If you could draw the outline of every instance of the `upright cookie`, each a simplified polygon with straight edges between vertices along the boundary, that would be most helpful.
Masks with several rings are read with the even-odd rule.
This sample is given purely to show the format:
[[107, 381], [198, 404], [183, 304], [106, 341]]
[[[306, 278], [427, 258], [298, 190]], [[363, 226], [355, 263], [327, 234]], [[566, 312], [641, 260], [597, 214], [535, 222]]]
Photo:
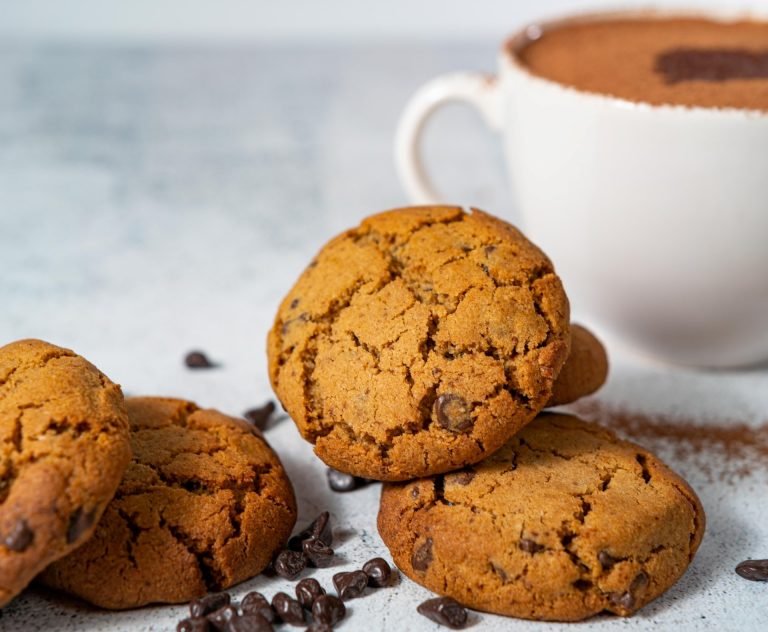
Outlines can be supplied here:
[[478, 610], [530, 619], [577, 621], [605, 610], [621, 615], [630, 615], [672, 586], [682, 575], [695, 554], [704, 532], [704, 512], [696, 495], [685, 482], [650, 453], [596, 425], [566, 415], [544, 414], [537, 418], [494, 455], [474, 467], [432, 478], [383, 486], [378, 528], [396, 563], [415, 582]]
[[38, 572], [85, 541], [90, 535], [117, 487], [130, 458], [128, 423], [121, 390], [90, 363], [73, 352], [38, 340], [22, 340], [0, 347], [0, 606], [6, 604], [30, 582]]
[[547, 407], [557, 406], [571, 403], [596, 391], [605, 383], [608, 372], [608, 360], [606, 351], [602, 344], [592, 332], [580, 325], [572, 323], [570, 353], [553, 386], [552, 395], [547, 403]]
[[182, 603], [210, 591], [219, 591], [258, 574], [268, 565], [275, 551], [285, 543], [295, 523], [296, 506], [292, 487], [276, 454], [244, 421], [230, 418], [214, 410], [203, 410], [188, 401], [158, 398], [129, 398], [127, 402], [134, 456], [112, 502], [108, 506], [92, 538], [78, 550], [50, 566], [41, 576], [43, 584], [64, 590], [98, 606], [111, 609], [132, 608], [155, 602]]
[[569, 305], [561, 283], [547, 257], [511, 225], [478, 210], [468, 213], [457, 207], [420, 207], [394, 210], [370, 217], [328, 243], [301, 276], [281, 305], [268, 341], [270, 376], [275, 391], [305, 439], [315, 444], [315, 453], [332, 468], [360, 476], [382, 480], [402, 480], [451, 470], [480, 460], [493, 452], [534, 417], [551, 396], [552, 386], [569, 351]]

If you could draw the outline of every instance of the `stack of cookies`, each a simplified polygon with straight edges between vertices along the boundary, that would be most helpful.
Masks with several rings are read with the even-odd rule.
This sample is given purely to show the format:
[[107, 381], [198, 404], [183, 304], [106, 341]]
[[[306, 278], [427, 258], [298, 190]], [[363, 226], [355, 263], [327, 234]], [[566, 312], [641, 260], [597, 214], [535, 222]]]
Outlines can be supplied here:
[[628, 616], [668, 589], [682, 575], [694, 555], [703, 535], [704, 514], [697, 496], [684, 481], [644, 449], [621, 440], [604, 428], [568, 415], [541, 412], [550, 406], [568, 403], [597, 389], [604, 382], [608, 366], [601, 345], [587, 330], [570, 324], [568, 299], [550, 260], [511, 225], [475, 209], [470, 214], [457, 207], [404, 208], [373, 216], [329, 242], [313, 260], [281, 304], [268, 344], [271, 381], [282, 403], [318, 456], [331, 467], [355, 476], [383, 481], [378, 530], [400, 569], [417, 583], [478, 610], [533, 619], [579, 620], [605, 610]]
[[66, 591], [104, 608], [129, 608], [155, 602], [184, 602], [210, 591], [222, 590], [261, 572], [285, 543], [296, 521], [294, 492], [279, 459], [252, 425], [182, 400], [159, 398], [124, 398], [121, 389], [90, 363], [71, 351], [37, 340], [23, 340], [0, 348], [0, 606], [5, 605], [36, 576], [43, 584]]

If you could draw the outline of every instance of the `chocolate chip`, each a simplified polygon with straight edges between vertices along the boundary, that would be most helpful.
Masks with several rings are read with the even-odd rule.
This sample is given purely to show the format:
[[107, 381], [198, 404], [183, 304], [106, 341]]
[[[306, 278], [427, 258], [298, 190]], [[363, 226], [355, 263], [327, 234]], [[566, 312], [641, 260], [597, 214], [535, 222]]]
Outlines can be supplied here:
[[630, 590], [634, 592], [646, 587], [649, 581], [648, 576], [644, 571], [640, 571], [636, 577], [635, 577], [630, 586]]
[[271, 623], [275, 622], [276, 618], [275, 612], [267, 599], [259, 592], [254, 591], [246, 594], [241, 601], [240, 608], [244, 614], [258, 614]]
[[466, 401], [461, 397], [457, 395], [448, 393], [440, 395], [435, 401], [434, 406], [434, 413], [439, 424], [445, 429], [454, 432], [460, 432], [470, 429], [473, 425], [470, 408]]
[[246, 411], [243, 416], [261, 430], [265, 430], [270, 424], [277, 406], [272, 400], [260, 407], [253, 408]]
[[327, 624], [318, 622], [314, 622], [307, 628], [305, 632], [333, 632], [333, 627]]
[[231, 594], [224, 592], [212, 593], [196, 599], [191, 602], [189, 606], [190, 614], [192, 618], [202, 617], [231, 603]]
[[16, 552], [21, 552], [27, 549], [31, 544], [34, 537], [34, 533], [28, 526], [24, 519], [18, 519], [9, 533], [4, 537], [3, 542], [7, 549]]
[[413, 553], [411, 563], [414, 570], [421, 571], [426, 571], [430, 565], [433, 559], [432, 548], [432, 538], [427, 538], [425, 542], [418, 547]]
[[176, 627], [177, 632], [209, 632], [210, 628], [208, 620], [203, 617], [192, 617], [194, 618], [189, 618], [179, 621]]
[[306, 566], [306, 561], [302, 553], [285, 549], [280, 552], [274, 561], [274, 568], [277, 574], [288, 579], [294, 579], [303, 571]]
[[616, 563], [619, 559], [612, 556], [604, 550], [601, 550], [598, 555], [598, 560], [604, 570], [608, 570], [612, 568]]
[[293, 599], [284, 592], [279, 592], [272, 598], [272, 606], [276, 613], [279, 619], [286, 623], [293, 625], [304, 625], [305, 621], [305, 614], [301, 604], [297, 600]]
[[474, 478], [477, 473], [473, 470], [465, 470], [456, 473], [452, 476], [450, 480], [455, 483], [464, 486], [468, 485]]
[[613, 593], [610, 598], [613, 604], [627, 610], [633, 610], [636, 605], [636, 592], [643, 589], [648, 583], [648, 577], [646, 573], [641, 571], [632, 581], [628, 590], [623, 593]]
[[96, 509], [86, 512], [82, 507], [78, 507], [70, 516], [67, 532], [67, 542], [71, 544], [77, 541], [93, 526], [95, 517]]
[[368, 577], [363, 571], [357, 570], [356, 571], [336, 573], [333, 577], [333, 583], [340, 598], [344, 600], [354, 599], [362, 595], [368, 583]]
[[238, 616], [237, 608], [230, 604], [228, 604], [208, 614], [207, 618], [210, 624], [218, 631], [225, 632], [228, 622], [236, 616]]
[[288, 548], [292, 550], [302, 552], [303, 550], [303, 543], [305, 540], [312, 539], [318, 540], [327, 546], [331, 546], [333, 540], [332, 535], [332, 530], [329, 513], [327, 511], [321, 513], [314, 521], [303, 530], [289, 540]]
[[525, 552], [532, 554], [542, 551], [545, 547], [541, 545], [530, 539], [525, 538], [520, 540], [519, 544], [519, 548]]
[[484, 248], [484, 252], [486, 256], [487, 257], [488, 257], [494, 253], [497, 247], [496, 245], [489, 245]]
[[738, 564], [735, 569], [736, 573], [743, 578], [753, 581], [768, 581], [768, 559], [764, 559], [762, 560], [746, 560]]
[[185, 363], [188, 368], [197, 369], [203, 369], [214, 368], [216, 365], [209, 360], [205, 353], [196, 350], [188, 353], [185, 357]]
[[615, 593], [611, 594], [610, 599], [613, 604], [627, 610], [632, 610], [635, 605], [635, 599], [631, 592], [627, 591], [623, 593]]
[[270, 622], [263, 617], [257, 614], [243, 614], [232, 618], [228, 623], [226, 627], [226, 632], [272, 632], [273, 628]]
[[371, 484], [371, 480], [340, 472], [332, 468], [328, 468], [327, 475], [329, 486], [332, 490], [341, 493], [353, 491], [359, 488]]
[[417, 611], [424, 616], [441, 625], [454, 629], [458, 629], [462, 628], [466, 625], [468, 616], [466, 609], [453, 599], [449, 597], [440, 597], [431, 599], [425, 601], [417, 607]]
[[334, 558], [334, 550], [318, 540], [312, 539], [308, 539], [303, 542], [303, 553], [310, 566], [318, 568], [324, 568], [332, 565]]
[[346, 614], [346, 608], [342, 600], [335, 596], [326, 594], [321, 596], [316, 599], [312, 607], [312, 616], [314, 621], [327, 624], [332, 626], [344, 618]]
[[295, 588], [297, 599], [302, 606], [308, 610], [311, 610], [314, 601], [319, 597], [326, 594], [326, 592], [315, 578], [305, 578], [298, 582]]
[[374, 587], [385, 587], [389, 585], [392, 573], [390, 565], [382, 558], [378, 557], [370, 560], [364, 564], [362, 569], [368, 577], [368, 585]]

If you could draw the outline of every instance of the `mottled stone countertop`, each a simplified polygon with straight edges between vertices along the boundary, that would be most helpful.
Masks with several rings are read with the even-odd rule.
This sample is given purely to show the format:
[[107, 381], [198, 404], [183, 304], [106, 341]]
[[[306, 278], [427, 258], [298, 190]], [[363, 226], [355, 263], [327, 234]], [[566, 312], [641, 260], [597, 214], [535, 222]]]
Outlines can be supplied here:
[[[0, 342], [36, 336], [74, 349], [89, 358], [131, 394], [182, 396], [235, 415], [271, 397], [266, 375], [265, 338], [276, 304], [299, 272], [326, 239], [371, 212], [405, 203], [392, 163], [392, 137], [398, 113], [409, 94], [430, 76], [451, 69], [492, 69], [496, 51], [489, 45], [435, 43], [309, 47], [136, 47], [8, 42], [0, 44]], [[606, 387], [580, 407], [605, 420], [618, 410], [633, 412], [633, 424], [620, 427], [656, 451], [692, 483], [707, 510], [708, 530], [698, 555], [683, 580], [631, 619], [601, 615], [588, 623], [589, 630], [759, 630], [768, 620], [767, 586], [736, 577], [733, 566], [748, 557], [768, 558], [768, 505], [764, 426], [768, 413], [768, 370], [701, 372], [655, 364], [609, 345], [613, 367]], [[324, 584], [340, 569], [350, 569], [377, 554], [389, 557], [374, 527], [379, 493], [377, 484], [344, 496], [328, 491], [322, 466], [288, 420], [267, 433], [283, 460], [297, 490], [301, 524], [323, 509], [330, 510], [341, 537], [339, 565], [314, 573]], [[458, 108], [444, 112], [428, 132], [428, 150], [440, 182], [457, 201], [482, 207], [515, 221], [515, 212], [502, 176], [501, 149], [475, 116]], [[30, 589], [0, 613], [1, 630], [172, 630], [185, 607], [155, 607], [120, 613], [100, 612], [53, 594]], [[341, 630], [438, 630], [414, 610], [429, 593], [403, 577], [395, 587], [354, 602]], [[569, 625], [526, 622], [480, 614], [471, 630], [566, 630]], [[193, 373], [181, 364], [185, 351], [204, 348], [222, 367]], [[259, 577], [234, 589], [237, 597], [255, 588], [273, 594], [289, 582]], [[722, 429], [746, 423], [747, 444]], [[692, 432], [673, 432], [681, 423], [698, 424]]]

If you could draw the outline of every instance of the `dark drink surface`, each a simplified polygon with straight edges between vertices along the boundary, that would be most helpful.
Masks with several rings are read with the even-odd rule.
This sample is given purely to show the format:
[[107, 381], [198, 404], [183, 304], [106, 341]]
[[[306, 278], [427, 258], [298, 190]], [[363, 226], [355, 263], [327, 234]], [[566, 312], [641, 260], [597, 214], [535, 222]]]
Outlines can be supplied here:
[[547, 30], [539, 37], [528, 42], [516, 51], [517, 58], [536, 75], [582, 90], [645, 103], [724, 108], [736, 108], [768, 111], [768, 22], [742, 21], [721, 22], [705, 19], [660, 17], [578, 19]]

